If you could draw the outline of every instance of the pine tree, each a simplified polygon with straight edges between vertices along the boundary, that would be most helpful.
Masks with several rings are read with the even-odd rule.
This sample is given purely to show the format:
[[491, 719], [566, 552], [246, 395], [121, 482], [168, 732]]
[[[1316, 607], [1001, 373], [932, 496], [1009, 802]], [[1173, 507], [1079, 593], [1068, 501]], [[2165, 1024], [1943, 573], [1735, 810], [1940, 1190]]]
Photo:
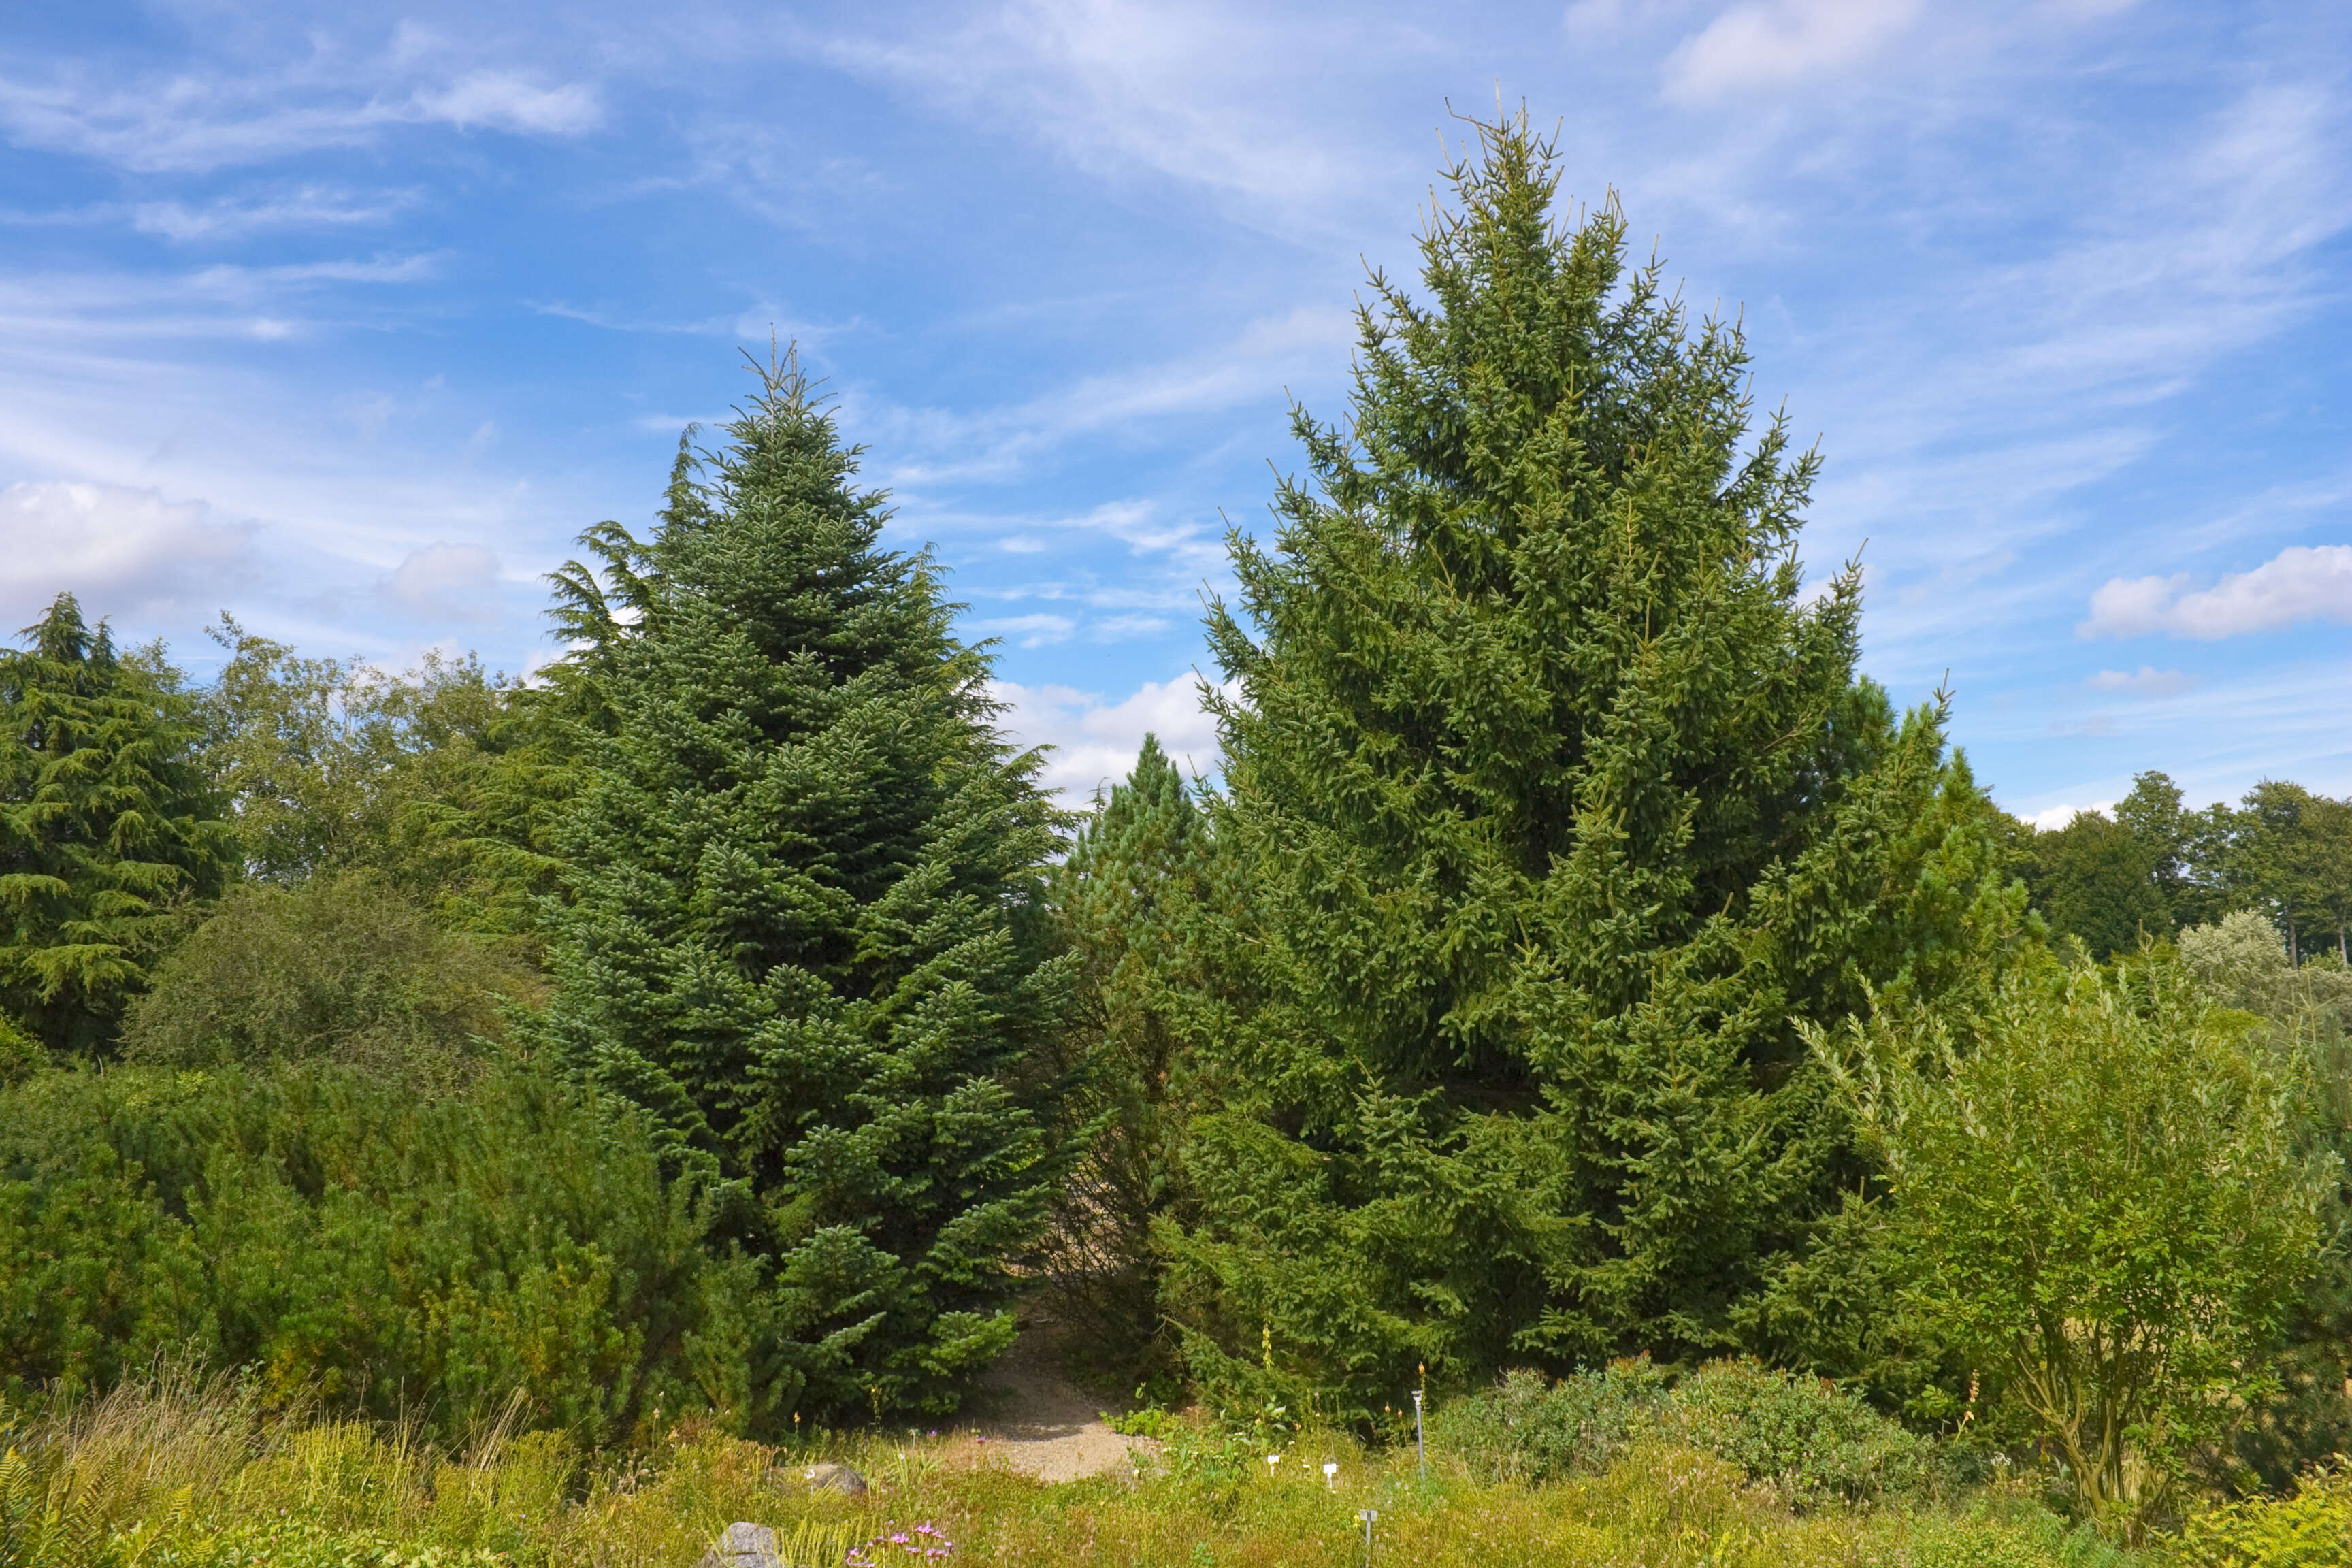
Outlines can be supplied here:
[[1479, 128], [1484, 157], [1450, 171], [1461, 207], [1426, 233], [1422, 300], [1375, 274], [1363, 310], [1353, 416], [1343, 431], [1296, 415], [1313, 479], [1279, 486], [1274, 548], [1233, 537], [1239, 604], [1212, 610], [1212, 647], [1238, 694], [1213, 700], [1227, 760], [1213, 829], [1248, 898], [1209, 907], [1192, 941], [1213, 982], [1188, 1043], [1208, 1105], [1186, 1134], [1184, 1201], [1167, 1226], [1169, 1304], [1203, 1380], [1253, 1398], [1312, 1389], [1360, 1411], [1394, 1401], [1420, 1362], [1438, 1379], [1479, 1379], [1506, 1364], [1721, 1352], [1763, 1332], [1775, 1282], [1809, 1249], [1838, 1191], [1867, 1175], [1795, 1026], [1867, 1005], [1927, 1006], [1984, 994], [1984, 958], [2020, 932], [2023, 893], [2005, 877], [1996, 813], [1944, 751], [1940, 704], [1896, 722], [1882, 693], [1854, 674], [1860, 575], [1852, 566], [1809, 595], [1794, 551], [1816, 456], [1792, 454], [1784, 419], [1750, 431], [1746, 350], [1736, 326], [1689, 322], [1649, 268], [1625, 268], [1625, 224], [1614, 204], [1556, 228], [1550, 152], [1519, 120]]
[[549, 1037], [585, 1077], [650, 1111], [677, 1166], [723, 1184], [734, 1237], [766, 1263], [772, 1363], [760, 1373], [771, 1418], [951, 1408], [959, 1380], [1010, 1343], [1009, 1265], [1035, 1241], [1053, 1174], [1045, 1124], [1014, 1088], [1065, 1004], [1066, 964], [1046, 962], [1041, 883], [1061, 816], [1036, 785], [1037, 756], [1010, 752], [996, 734], [984, 650], [958, 643], [930, 563], [879, 548], [885, 498], [854, 489], [856, 461], [793, 363], [773, 365], [714, 454], [682, 453], [656, 531], [644, 542], [610, 522], [586, 536], [604, 573], [574, 563], [558, 576], [562, 617], [581, 647], [557, 683], [580, 718], [587, 777], [558, 837], [572, 878], [572, 903], [555, 915]]
[[1175, 1144], [1183, 1122], [1185, 1059], [1179, 1045], [1181, 1017], [1202, 981], [1187, 965], [1183, 939], [1209, 889], [1213, 863], [1206, 822], [1179, 771], [1152, 735], [1147, 734], [1133, 769], [1082, 826], [1053, 880], [1053, 905], [1064, 940], [1080, 962], [1080, 1006], [1066, 1043], [1066, 1119], [1088, 1130], [1083, 1155], [1057, 1197], [1049, 1266], [1057, 1284], [1058, 1314], [1082, 1351], [1123, 1385], [1173, 1370], [1159, 1321], [1160, 1270], [1151, 1227], [1176, 1200]]
[[29, 647], [0, 655], [0, 1013], [13, 1015], [52, 1050], [93, 1055], [110, 1047], [123, 1006], [146, 983], [148, 964], [180, 928], [179, 905], [219, 892], [233, 852], [221, 805], [190, 756], [198, 733], [190, 701], [158, 653], [120, 654], [105, 625], [89, 627], [73, 595], [62, 593], [39, 622], [24, 631]]

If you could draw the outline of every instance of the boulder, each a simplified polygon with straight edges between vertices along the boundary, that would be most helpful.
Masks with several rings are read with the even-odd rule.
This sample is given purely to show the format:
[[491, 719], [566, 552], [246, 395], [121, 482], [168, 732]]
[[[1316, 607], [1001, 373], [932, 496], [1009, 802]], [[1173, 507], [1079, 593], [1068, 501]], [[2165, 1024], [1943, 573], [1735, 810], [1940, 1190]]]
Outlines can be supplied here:
[[698, 1568], [788, 1568], [778, 1554], [775, 1532], [771, 1527], [740, 1521], [730, 1525], [698, 1564]]
[[803, 1472], [803, 1479], [811, 1491], [835, 1491], [852, 1496], [863, 1496], [867, 1490], [866, 1482], [855, 1469], [845, 1464], [827, 1462], [806, 1467]]

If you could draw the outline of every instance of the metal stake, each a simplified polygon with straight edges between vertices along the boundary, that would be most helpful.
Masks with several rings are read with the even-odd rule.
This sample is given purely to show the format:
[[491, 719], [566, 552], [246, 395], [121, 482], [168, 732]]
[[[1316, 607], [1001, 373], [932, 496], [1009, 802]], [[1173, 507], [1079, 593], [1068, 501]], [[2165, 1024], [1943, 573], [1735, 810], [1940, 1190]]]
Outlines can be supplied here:
[[1373, 1527], [1379, 1514], [1377, 1509], [1368, 1509], [1358, 1511], [1357, 1517], [1364, 1526], [1364, 1546], [1366, 1565], [1370, 1568], [1373, 1546]]

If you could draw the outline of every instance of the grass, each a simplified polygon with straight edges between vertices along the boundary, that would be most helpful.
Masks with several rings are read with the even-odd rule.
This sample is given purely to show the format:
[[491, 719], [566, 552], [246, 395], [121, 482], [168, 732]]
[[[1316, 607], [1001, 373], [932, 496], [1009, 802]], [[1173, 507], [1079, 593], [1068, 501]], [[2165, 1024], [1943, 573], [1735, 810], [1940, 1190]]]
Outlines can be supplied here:
[[[162, 1379], [62, 1413], [0, 1420], [0, 1561], [11, 1568], [690, 1568], [730, 1521], [773, 1525], [791, 1561], [831, 1568], [849, 1556], [875, 1564], [1118, 1564], [1121, 1568], [1363, 1568], [1362, 1510], [1376, 1510], [1374, 1568], [1483, 1568], [1505, 1564], [1664, 1568], [2120, 1568], [2173, 1558], [2116, 1552], [2013, 1492], [1983, 1492], [1930, 1506], [1797, 1509], [1723, 1458], [1638, 1440], [1601, 1473], [1530, 1485], [1485, 1482], [1442, 1458], [1421, 1477], [1410, 1452], [1370, 1451], [1336, 1435], [1296, 1435], [1273, 1468], [1257, 1445], [1192, 1426], [1179, 1427], [1139, 1481], [1102, 1479], [1052, 1488], [1007, 1470], [972, 1437], [835, 1436], [782, 1451], [684, 1425], [651, 1453], [621, 1459], [583, 1457], [560, 1436], [493, 1422], [458, 1453], [435, 1451], [398, 1428], [265, 1411], [251, 1386], [233, 1380]], [[798, 1467], [821, 1458], [847, 1461], [869, 1480], [865, 1499], [807, 1493]]]

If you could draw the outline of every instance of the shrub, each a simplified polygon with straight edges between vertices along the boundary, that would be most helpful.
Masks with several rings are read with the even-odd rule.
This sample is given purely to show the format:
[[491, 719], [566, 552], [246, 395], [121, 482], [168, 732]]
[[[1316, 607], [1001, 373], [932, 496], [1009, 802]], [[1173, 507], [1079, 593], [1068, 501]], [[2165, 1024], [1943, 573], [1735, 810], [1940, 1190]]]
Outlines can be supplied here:
[[2250, 1499], [2192, 1517], [2184, 1527], [2178, 1550], [2180, 1560], [2195, 1568], [2342, 1568], [2352, 1563], [2352, 1472], [2339, 1463], [2310, 1471], [2291, 1497]]
[[1572, 1474], [1599, 1473], [1638, 1439], [1652, 1439], [1714, 1456], [1801, 1506], [1834, 1502], [1864, 1504], [1921, 1493], [1937, 1465], [1936, 1446], [1876, 1412], [1858, 1397], [1816, 1380], [1774, 1372], [1750, 1363], [1713, 1363], [1673, 1383], [1670, 1374], [1640, 1359], [1574, 1374], [1551, 1384], [1533, 1371], [1514, 1371], [1495, 1388], [1444, 1406], [1431, 1421], [1432, 1442], [1464, 1459], [1481, 1479], [1534, 1484]]
[[1538, 1372], [1521, 1368], [1508, 1373], [1496, 1388], [1442, 1406], [1430, 1421], [1430, 1439], [1443, 1450], [1460, 1456], [1484, 1479], [1538, 1483], [1574, 1473], [1601, 1471], [1626, 1444], [1639, 1418], [1653, 1413], [1665, 1392], [1666, 1376], [1644, 1359], [1622, 1362], [1549, 1383]]
[[1738, 1464], [1753, 1479], [1769, 1483], [1792, 1501], [1866, 1503], [1920, 1493], [1929, 1480], [1936, 1456], [1934, 1445], [1823, 1380], [1779, 1373], [1748, 1362], [1720, 1362], [1699, 1369], [1677, 1384], [1662, 1415], [1666, 1430], [1678, 1441]]
[[749, 1332], [732, 1304], [751, 1292], [742, 1267], [705, 1250], [706, 1215], [689, 1189], [667, 1187], [640, 1122], [517, 1069], [499, 1069], [457, 1091], [430, 1096], [329, 1063], [277, 1070], [46, 1072], [0, 1094], [0, 1394], [50, 1403], [137, 1374], [165, 1354], [253, 1369], [260, 1385], [280, 1405], [321, 1395], [335, 1408], [421, 1418], [428, 1431], [462, 1432], [497, 1415], [520, 1391], [529, 1419], [570, 1426], [595, 1442], [625, 1436], [655, 1408], [709, 1405], [740, 1420]]
[[318, 1058], [439, 1072], [474, 1051], [477, 1039], [504, 1037], [502, 1008], [508, 1002], [535, 999], [543, 987], [537, 972], [497, 941], [442, 931], [418, 906], [379, 876], [355, 872], [289, 889], [249, 883], [232, 889], [207, 921], [157, 969], [152, 990], [133, 1003], [124, 1026], [124, 1052], [134, 1059], [188, 1067]]
[[2245, 1039], [2250, 1018], [2216, 1008], [2179, 962], [2159, 948], [2105, 969], [2014, 971], [1967, 1049], [1939, 1026], [1874, 1017], [1834, 1050], [1816, 1033], [1820, 1060], [1850, 1085], [1870, 1136], [1885, 1160], [1909, 1301], [1946, 1346], [2030, 1417], [2093, 1513], [2136, 1534], [2164, 1515], [2189, 1454], [2230, 1431], [2274, 1382], [2264, 1352], [2314, 1260], [2321, 1237], [2318, 1200], [2337, 1176], [2334, 1157], [2298, 1151], [2292, 1131], [2295, 1083], [2280, 1062]]

